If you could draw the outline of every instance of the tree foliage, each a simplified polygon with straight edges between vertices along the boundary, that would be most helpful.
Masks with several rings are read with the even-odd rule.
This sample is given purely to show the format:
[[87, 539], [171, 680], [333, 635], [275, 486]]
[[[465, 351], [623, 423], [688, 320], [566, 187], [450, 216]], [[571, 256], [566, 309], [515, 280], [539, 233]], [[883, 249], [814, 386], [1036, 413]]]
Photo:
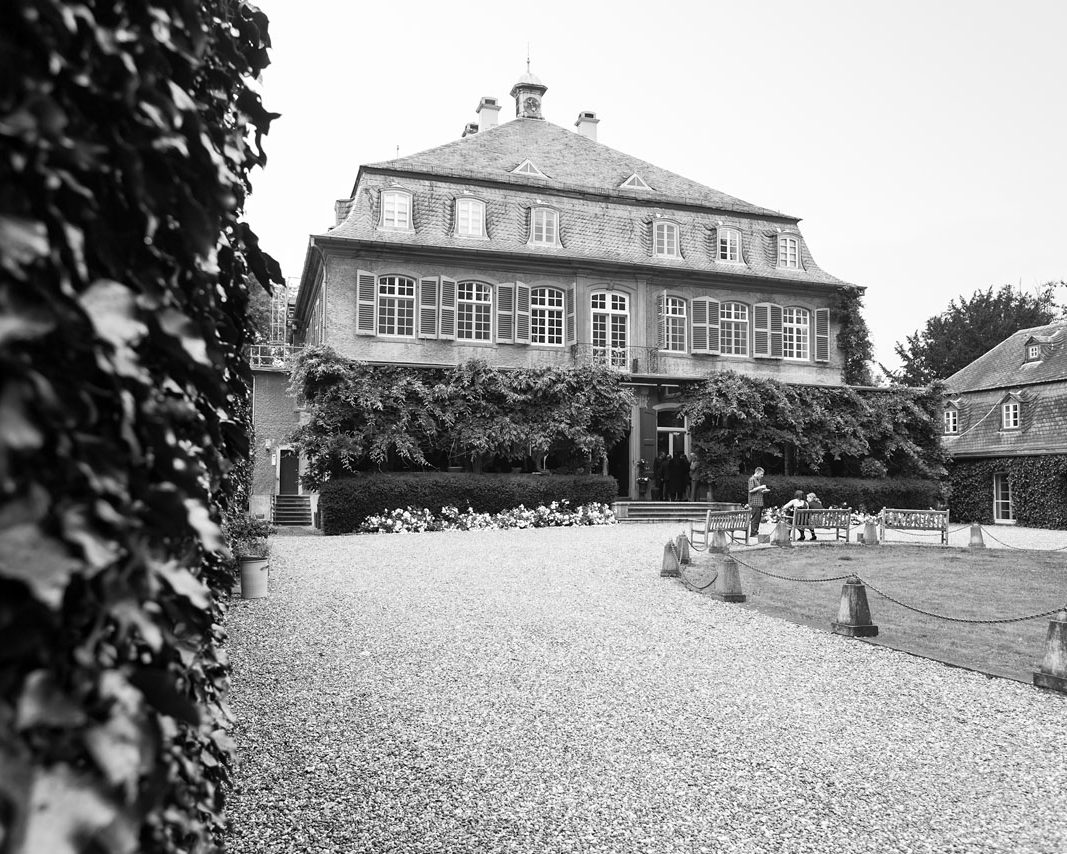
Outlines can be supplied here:
[[970, 298], [962, 296], [951, 301], [944, 312], [928, 319], [923, 328], [895, 345], [894, 349], [902, 364], [900, 371], [892, 371], [882, 366], [882, 370], [895, 383], [912, 386], [924, 385], [934, 381], [946, 379], [1019, 330], [1048, 324], [1062, 316], [1062, 308], [1056, 301], [1056, 291], [1065, 283], [1050, 281], [1030, 294], [1007, 284], [995, 291], [991, 285], [986, 291], [976, 290]]
[[307, 484], [316, 489], [331, 476], [370, 468], [389, 469], [394, 461], [410, 466], [429, 467], [431, 456], [445, 454], [451, 459], [475, 460], [495, 456], [521, 461], [525, 456], [561, 453], [595, 465], [627, 431], [632, 400], [616, 372], [594, 366], [498, 369], [476, 360], [458, 366], [427, 369], [369, 365], [341, 357], [328, 347], [311, 347], [303, 351], [294, 368], [291, 390], [305, 399], [309, 419], [293, 436], [308, 461]]
[[227, 674], [220, 605], [211, 592], [221, 582], [219, 515], [231, 488], [234, 468], [248, 453], [245, 425], [249, 288], [282, 277], [240, 218], [251, 168], [265, 162], [259, 139], [272, 118], [248, 84], [267, 65], [267, 19], [243, 0], [68, 3], [61, 0], [11, 0], [0, 5], [0, 846], [6, 852], [212, 851], [223, 829], [221, 810], [231, 748], [225, 731]]
[[941, 477], [945, 458], [940, 445], [938, 416], [940, 404], [939, 389], [884, 389], [861, 391], [846, 387], [814, 387], [789, 385], [776, 380], [756, 378], [727, 371], [717, 374], [689, 392], [683, 409], [689, 420], [693, 442], [702, 466], [709, 475], [733, 474], [768, 456], [780, 459], [788, 454], [795, 458], [798, 470], [812, 474], [829, 473], [835, 461], [841, 474], [856, 476], [864, 459], [881, 461], [888, 476]]
[[858, 288], [850, 287], [841, 289], [839, 309], [841, 316], [841, 327], [838, 337], [838, 345], [844, 352], [843, 381], [851, 385], [869, 386], [873, 384], [871, 369], [874, 355], [868, 327], [862, 313], [862, 291]]

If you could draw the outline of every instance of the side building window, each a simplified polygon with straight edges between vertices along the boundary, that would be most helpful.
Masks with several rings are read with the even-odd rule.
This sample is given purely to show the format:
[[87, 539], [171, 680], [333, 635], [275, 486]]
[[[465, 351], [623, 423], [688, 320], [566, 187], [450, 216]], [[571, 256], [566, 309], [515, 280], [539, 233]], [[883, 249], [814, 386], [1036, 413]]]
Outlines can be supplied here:
[[530, 294], [530, 343], [557, 346], [563, 346], [564, 302], [564, 292], [554, 288], [534, 288]]
[[379, 335], [400, 336], [415, 336], [415, 279], [399, 276], [381, 276], [378, 281], [377, 331]]
[[460, 281], [458, 285], [457, 328], [457, 339], [488, 342], [492, 340], [492, 288], [483, 282]]
[[749, 349], [749, 310], [747, 305], [737, 302], [727, 302], [722, 304], [720, 312], [721, 346], [722, 355], [747, 356]]
[[1001, 409], [1002, 430], [1014, 430], [1019, 429], [1021, 425], [1020, 410], [1020, 405], [1018, 401], [1007, 401], [1002, 404]]
[[945, 408], [943, 415], [944, 421], [944, 434], [957, 434], [959, 426], [958, 410], [955, 407]]
[[810, 360], [809, 340], [810, 336], [810, 314], [806, 309], [787, 307], [782, 310], [782, 335], [783, 358], [793, 360]]
[[391, 190], [382, 190], [381, 195], [381, 205], [380, 228], [394, 230], [412, 230], [411, 203], [411, 194], [405, 191]]

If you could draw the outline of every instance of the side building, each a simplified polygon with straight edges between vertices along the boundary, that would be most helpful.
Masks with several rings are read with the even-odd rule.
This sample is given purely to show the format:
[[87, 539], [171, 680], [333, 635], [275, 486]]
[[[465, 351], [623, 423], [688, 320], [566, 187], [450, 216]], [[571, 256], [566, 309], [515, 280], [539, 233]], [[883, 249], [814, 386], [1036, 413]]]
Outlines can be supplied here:
[[[619, 481], [620, 496], [636, 495], [636, 460], [689, 447], [686, 425], [678, 413], [680, 389], [725, 369], [803, 385], [841, 385], [845, 355], [835, 346], [842, 321], [842, 294], [856, 288], [824, 271], [814, 259], [794, 217], [745, 202], [597, 142], [596, 113], [580, 112], [573, 131], [547, 121], [541, 116], [547, 87], [527, 72], [512, 89], [516, 119], [499, 124], [500, 104], [486, 96], [460, 139], [417, 154], [360, 167], [350, 197], [335, 202], [335, 226], [310, 238], [295, 308], [293, 346], [327, 343], [342, 355], [377, 365], [451, 366], [476, 358], [499, 367], [598, 363], [619, 371], [637, 396], [629, 439], [614, 448], [605, 469]], [[273, 467], [281, 467], [284, 444], [274, 446]], [[272, 496], [259, 492], [255, 510], [268, 506]], [[269, 471], [256, 481], [268, 485]]]
[[953, 459], [949, 467], [950, 502], [957, 521], [1025, 525], [1030, 527], [1067, 528], [1067, 321], [1019, 331], [946, 380], [944, 411], [944, 446]]

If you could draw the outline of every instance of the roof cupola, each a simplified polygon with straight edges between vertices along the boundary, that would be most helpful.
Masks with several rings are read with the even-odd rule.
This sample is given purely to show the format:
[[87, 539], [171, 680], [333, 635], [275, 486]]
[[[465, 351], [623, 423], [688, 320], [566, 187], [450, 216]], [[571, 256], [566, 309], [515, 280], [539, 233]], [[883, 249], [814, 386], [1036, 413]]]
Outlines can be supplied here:
[[538, 78], [529, 71], [529, 61], [527, 61], [527, 70], [513, 87], [510, 94], [516, 100], [516, 117], [521, 118], [543, 119], [541, 111], [541, 104], [543, 96], [548, 89]]

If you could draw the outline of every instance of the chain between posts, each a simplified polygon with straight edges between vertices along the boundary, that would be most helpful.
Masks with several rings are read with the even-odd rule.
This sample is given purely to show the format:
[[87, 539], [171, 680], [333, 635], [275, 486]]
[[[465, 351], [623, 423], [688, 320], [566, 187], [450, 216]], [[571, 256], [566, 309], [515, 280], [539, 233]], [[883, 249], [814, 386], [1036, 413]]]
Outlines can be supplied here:
[[987, 619], [972, 619], [950, 616], [922, 609], [904, 602], [886, 593], [868, 581], [857, 575], [856, 577], [866, 586], [882, 597], [911, 611], [935, 618], [958, 623], [977, 624], [1003, 624], [1019, 622], [1049, 617], [1059, 612], [1062, 608], [1057, 608], [1046, 612], [1019, 617]]

